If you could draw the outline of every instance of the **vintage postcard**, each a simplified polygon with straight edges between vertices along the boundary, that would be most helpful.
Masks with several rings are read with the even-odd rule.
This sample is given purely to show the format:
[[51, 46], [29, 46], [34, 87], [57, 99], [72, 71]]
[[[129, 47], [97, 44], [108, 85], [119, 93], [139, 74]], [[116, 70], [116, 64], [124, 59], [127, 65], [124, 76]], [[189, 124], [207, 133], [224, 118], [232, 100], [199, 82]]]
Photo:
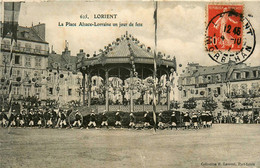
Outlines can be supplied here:
[[211, 1], [207, 0], [165, 1], [83, 1], [41, 0], [23, 1], [1, 0], [0, 5], [1, 50], [0, 57], [0, 168], [69, 167], [111, 167], [119, 168], [123, 167], [186, 168], [260, 168], [260, 163], [260, 46], [260, 1]]

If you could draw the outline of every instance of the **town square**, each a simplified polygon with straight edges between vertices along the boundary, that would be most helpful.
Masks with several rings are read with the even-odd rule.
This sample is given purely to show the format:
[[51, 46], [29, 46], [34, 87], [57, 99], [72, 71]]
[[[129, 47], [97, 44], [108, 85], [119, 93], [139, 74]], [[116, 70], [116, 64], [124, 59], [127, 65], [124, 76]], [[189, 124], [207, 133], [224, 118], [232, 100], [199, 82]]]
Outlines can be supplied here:
[[0, 167], [151, 167], [260, 167], [259, 141], [260, 137], [260, 66], [259, 62], [260, 54], [258, 33], [260, 29], [257, 21], [259, 2], [231, 3], [216, 4], [205, 1], [192, 2], [162, 1], [134, 2], [43, 2], [1, 2], [1, 42], [0, 65]]

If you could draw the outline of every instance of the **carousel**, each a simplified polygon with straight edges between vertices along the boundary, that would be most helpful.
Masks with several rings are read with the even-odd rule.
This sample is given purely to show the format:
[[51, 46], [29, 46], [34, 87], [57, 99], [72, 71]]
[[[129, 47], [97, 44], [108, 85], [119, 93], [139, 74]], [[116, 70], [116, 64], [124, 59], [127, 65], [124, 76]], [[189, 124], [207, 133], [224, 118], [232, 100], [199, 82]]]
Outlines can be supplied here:
[[[114, 107], [121, 111], [130, 111], [128, 112], [144, 111], [152, 109], [152, 104], [147, 102], [145, 106], [144, 98], [156, 94], [158, 105], [165, 106], [164, 110], [170, 109], [170, 94], [174, 81], [174, 74], [176, 71], [176, 58], [159, 52], [157, 53], [150, 48], [152, 47], [147, 47], [136, 38], [127, 32], [126, 33], [111, 43], [104, 47], [104, 49], [100, 49], [98, 54], [93, 54], [93, 56], [82, 54], [77, 63], [77, 68], [83, 75], [82, 85], [83, 101], [83, 105], [87, 105], [89, 107], [97, 109], [99, 111], [103, 110], [110, 111], [116, 110]], [[93, 92], [102, 97], [99, 97], [104, 99], [104, 105], [97, 106], [93, 101]], [[111, 102], [111, 94], [117, 97], [117, 105]], [[93, 82], [93, 78], [98, 79], [99, 83], [97, 87], [96, 82]], [[161, 96], [164, 95], [164, 104], [161, 103]], [[93, 85], [95, 85], [95, 90], [93, 90]], [[137, 104], [137, 99], [140, 100]], [[139, 105], [143, 108], [138, 108]]]

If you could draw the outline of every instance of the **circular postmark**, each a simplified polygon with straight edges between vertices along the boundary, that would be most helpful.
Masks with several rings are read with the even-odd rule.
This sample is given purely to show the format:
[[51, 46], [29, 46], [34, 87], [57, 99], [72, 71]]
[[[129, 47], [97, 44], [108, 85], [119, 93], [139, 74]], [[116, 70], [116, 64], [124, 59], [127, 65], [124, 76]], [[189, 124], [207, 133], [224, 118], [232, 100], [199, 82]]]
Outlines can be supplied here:
[[[224, 7], [222, 12], [218, 13], [213, 16], [211, 16], [206, 28], [206, 49], [208, 52], [208, 56], [213, 60], [218, 63], [223, 64], [230, 62], [228, 61], [233, 61], [238, 64], [243, 62], [247, 60], [252, 54], [255, 48], [256, 41], [255, 32], [249, 20], [242, 14], [232, 8], [227, 11], [228, 7]], [[215, 12], [210, 12], [213, 13]]]

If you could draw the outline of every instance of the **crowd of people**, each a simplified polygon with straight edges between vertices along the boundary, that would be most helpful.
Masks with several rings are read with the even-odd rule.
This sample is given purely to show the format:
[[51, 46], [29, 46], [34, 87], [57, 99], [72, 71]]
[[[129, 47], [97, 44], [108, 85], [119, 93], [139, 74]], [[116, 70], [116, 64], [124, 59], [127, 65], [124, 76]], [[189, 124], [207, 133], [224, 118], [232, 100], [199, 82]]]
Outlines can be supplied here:
[[231, 115], [227, 115], [223, 116], [220, 115], [214, 118], [214, 123], [220, 123], [222, 124], [227, 123], [231, 124], [229, 123], [238, 124], [251, 124], [255, 123], [256, 124], [260, 123], [260, 116], [256, 117], [254, 117], [251, 115], [245, 114], [247, 115], [240, 114], [242, 115], [236, 114], [237, 115], [232, 114]]
[[[0, 126], [5, 128], [10, 127], [19, 127], [27, 128], [25, 127], [48, 128], [63, 128], [69, 129], [79, 128], [81, 129], [86, 128], [86, 129], [95, 128], [96, 129], [104, 127], [108, 129], [112, 127], [113, 129], [127, 127], [122, 125], [122, 116], [120, 115], [120, 111], [117, 111], [113, 117], [113, 124], [109, 125], [109, 118], [106, 111], [104, 111], [98, 118], [96, 115], [94, 111], [91, 112], [88, 117], [88, 123], [83, 124], [84, 120], [83, 121], [84, 116], [77, 110], [73, 113], [71, 111], [58, 109], [48, 109], [39, 109], [21, 110], [18, 114], [13, 110], [9, 116], [4, 110], [0, 113]], [[129, 113], [128, 117], [128, 129], [174, 129], [178, 130], [182, 128], [185, 129], [191, 129], [208, 128], [212, 126], [213, 116], [211, 113], [192, 113], [192, 115], [187, 112], [180, 115], [179, 112], [177, 116], [174, 110], [171, 114], [170, 119], [166, 122], [165, 118], [162, 111], [158, 114], [154, 125], [154, 117], [151, 117], [150, 112], [146, 111], [142, 117], [142, 121], [137, 121], [135, 113]], [[99, 121], [97, 123], [97, 118]]]

